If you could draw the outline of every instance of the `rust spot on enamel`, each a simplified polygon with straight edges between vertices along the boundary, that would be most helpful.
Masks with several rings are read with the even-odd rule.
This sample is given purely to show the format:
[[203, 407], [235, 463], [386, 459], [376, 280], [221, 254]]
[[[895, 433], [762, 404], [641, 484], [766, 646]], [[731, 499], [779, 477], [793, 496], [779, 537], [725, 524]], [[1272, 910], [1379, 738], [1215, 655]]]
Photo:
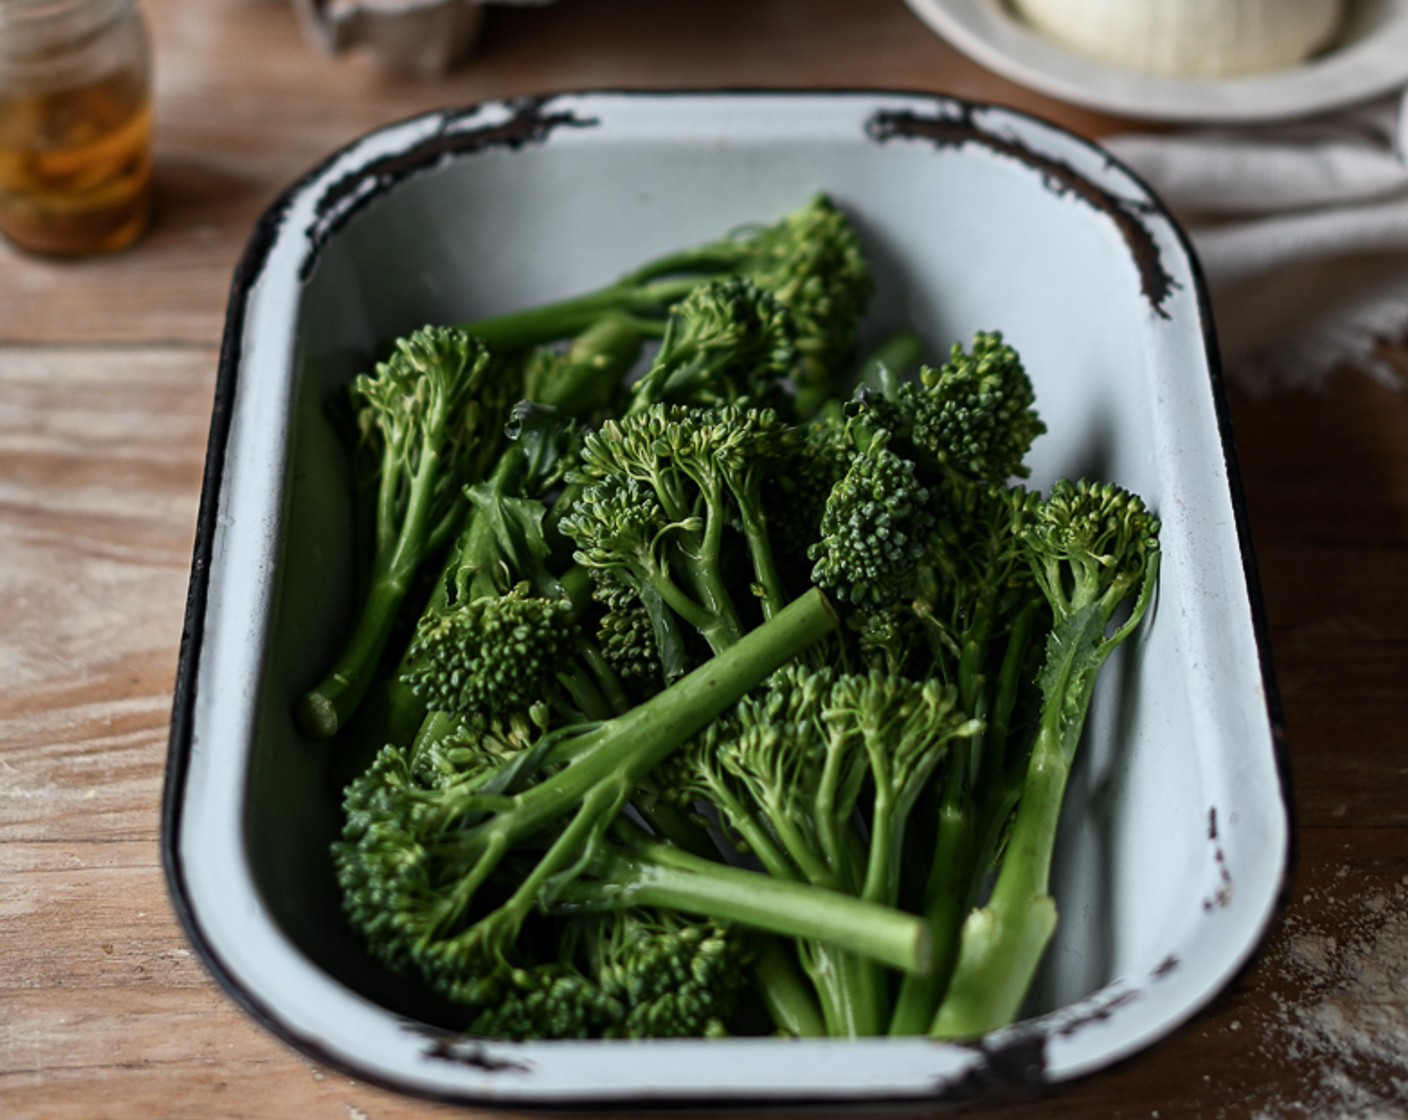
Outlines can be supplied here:
[[1027, 165], [1040, 174], [1046, 188], [1056, 194], [1073, 196], [1111, 220], [1129, 249], [1141, 281], [1141, 292], [1156, 314], [1165, 319], [1170, 318], [1164, 305], [1178, 286], [1163, 265], [1159, 247], [1142, 219], [1156, 210], [1148, 200], [1123, 198], [1095, 184], [1067, 163], [1033, 150], [1016, 138], [987, 130], [976, 122], [974, 107], [956, 102], [927, 117], [910, 111], [878, 111], [867, 124], [867, 134], [879, 143], [895, 139], [923, 139], [940, 148], [978, 145]]

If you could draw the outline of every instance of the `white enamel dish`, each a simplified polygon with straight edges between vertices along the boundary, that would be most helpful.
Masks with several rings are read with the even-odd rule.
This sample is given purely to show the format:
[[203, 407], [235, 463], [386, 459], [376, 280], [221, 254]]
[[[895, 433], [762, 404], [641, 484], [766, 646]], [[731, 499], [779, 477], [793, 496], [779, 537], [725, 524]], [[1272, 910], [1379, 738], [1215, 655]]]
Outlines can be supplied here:
[[905, 0], [917, 16], [959, 50], [1000, 75], [1061, 100], [1118, 115], [1165, 122], [1261, 122], [1295, 118], [1348, 106], [1401, 88], [1408, 80], [1408, 0], [1348, 0], [1344, 27], [1331, 45], [1304, 63], [1267, 73], [1217, 79], [1178, 78], [1144, 74], [1086, 58], [1032, 29], [1002, 0]]
[[[259, 223], [234, 282], [221, 361], [170, 743], [163, 846], [174, 903], [196, 949], [233, 998], [290, 1045], [362, 1079], [436, 1099], [521, 1107], [971, 1098], [1013, 1083], [1031, 1089], [1094, 1073], [1159, 1041], [1220, 995], [1253, 956], [1276, 915], [1288, 872], [1289, 824], [1273, 702], [1204, 289], [1184, 238], [1143, 186], [1096, 147], [1029, 116], [933, 96], [879, 93], [589, 94], [480, 105], [397, 123], [350, 144], [293, 186]], [[828, 1043], [775, 1040], [499, 1044], [455, 1039], [436, 1027], [436, 1011], [372, 965], [341, 919], [327, 852], [349, 763], [295, 732], [292, 702], [322, 665], [347, 613], [350, 518], [343, 454], [323, 405], [394, 337], [429, 321], [460, 322], [591, 287], [649, 256], [797, 206], [822, 189], [854, 215], [877, 265], [876, 335], [903, 324], [919, 328], [936, 354], [981, 329], [1001, 328], [1027, 361], [1049, 429], [1032, 456], [1036, 485], [1064, 474], [1109, 478], [1142, 493], [1163, 518], [1164, 575], [1151, 621], [1106, 670], [1070, 792], [1054, 887], [1063, 918], [1025, 1020], [975, 1046], [889, 1039]]]

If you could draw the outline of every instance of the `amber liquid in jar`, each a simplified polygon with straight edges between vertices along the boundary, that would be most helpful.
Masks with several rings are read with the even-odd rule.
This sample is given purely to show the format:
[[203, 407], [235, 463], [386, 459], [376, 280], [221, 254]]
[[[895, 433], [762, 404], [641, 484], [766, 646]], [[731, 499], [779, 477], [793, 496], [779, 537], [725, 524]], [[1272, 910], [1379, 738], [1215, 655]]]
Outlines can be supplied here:
[[21, 249], [44, 255], [72, 256], [113, 251], [126, 247], [144, 231], [149, 218], [151, 187], [151, 100], [146, 66], [141, 63], [96, 75], [70, 75], [70, 81], [48, 88], [0, 89], [0, 233]]

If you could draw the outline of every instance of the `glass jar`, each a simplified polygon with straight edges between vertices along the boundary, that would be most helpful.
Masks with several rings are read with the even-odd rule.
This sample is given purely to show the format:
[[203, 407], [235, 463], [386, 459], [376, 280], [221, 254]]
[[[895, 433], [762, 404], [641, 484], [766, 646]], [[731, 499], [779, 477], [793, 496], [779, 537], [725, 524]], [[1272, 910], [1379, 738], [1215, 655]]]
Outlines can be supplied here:
[[151, 192], [151, 62], [147, 27], [135, 0], [0, 0], [0, 233], [21, 249], [45, 255], [72, 256], [118, 250], [133, 242], [148, 224]]

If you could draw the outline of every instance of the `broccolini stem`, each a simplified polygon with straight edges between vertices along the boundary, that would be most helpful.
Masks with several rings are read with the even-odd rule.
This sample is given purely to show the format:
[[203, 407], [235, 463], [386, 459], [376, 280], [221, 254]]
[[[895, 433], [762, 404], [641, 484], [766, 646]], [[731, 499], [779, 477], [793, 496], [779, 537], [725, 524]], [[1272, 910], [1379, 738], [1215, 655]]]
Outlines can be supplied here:
[[[849, 818], [838, 809], [838, 803], [851, 804], [851, 797], [841, 788], [849, 783], [843, 764], [847, 751], [829, 751], [825, 760], [823, 772], [808, 818], [815, 822], [816, 844], [800, 832], [793, 813], [784, 812], [769, 814], [769, 824], [805, 881], [815, 888], [834, 891], [886, 909], [894, 903], [861, 898], [857, 891], [860, 864], [849, 827]], [[827, 1035], [854, 1038], [883, 1033], [887, 998], [884, 982], [873, 955], [816, 935], [802, 949], [807, 972], [819, 999]], [[906, 969], [906, 974], [923, 970]], [[926, 934], [925, 945], [932, 944]]]
[[648, 566], [643, 563], [632, 574], [643, 584], [649, 587], [671, 611], [700, 634], [705, 640], [713, 653], [718, 654], [732, 645], [737, 636], [737, 629], [730, 626], [707, 606], [698, 602], [676, 583], [665, 564], [652, 562]]
[[737, 267], [743, 255], [738, 248], [730, 244], [711, 244], [688, 248], [663, 255], [641, 265], [620, 279], [617, 284], [639, 286], [659, 281], [663, 277], [671, 277], [691, 273], [689, 284], [698, 283], [700, 278], [706, 275], [731, 271]]
[[[795, 955], [776, 937], [760, 934], [753, 939], [758, 952], [753, 965], [758, 997], [779, 1032], [790, 1037], [825, 1037], [826, 1027], [813, 988], [798, 968]], [[747, 808], [734, 796], [726, 783], [712, 783], [710, 798], [731, 804], [725, 815], [734, 823], [744, 843], [770, 874], [785, 879], [796, 879], [795, 870], [774, 844], [768, 832], [755, 821]], [[674, 808], [654, 795], [644, 805], [638, 793], [632, 802], [652, 826], [670, 843], [699, 856], [716, 859], [719, 851], [703, 826], [677, 809], [662, 822], [655, 813]]]
[[[883, 1034], [887, 1018], [888, 995], [885, 981], [874, 962], [830, 944], [818, 944], [811, 947], [810, 971], [819, 994], [830, 1035], [844, 1037], [865, 1037]], [[843, 807], [853, 804], [854, 794], [848, 790], [855, 778], [843, 764], [849, 757], [846, 751], [829, 751], [825, 761], [814, 808], [818, 834], [831, 882], [842, 890], [872, 904], [894, 906], [897, 900], [868, 897], [863, 891], [865, 854], [857, 848], [849, 814]], [[878, 813], [870, 823], [872, 852], [888, 842], [890, 825]], [[877, 807], [885, 800], [884, 783], [877, 774], [875, 800]]]
[[902, 978], [888, 1029], [891, 1036], [927, 1034], [957, 956], [960, 933], [965, 918], [975, 900], [975, 810], [962, 781], [948, 783], [939, 811], [933, 862], [925, 892], [924, 914], [930, 925], [934, 950], [930, 969], [923, 975]]
[[657, 318], [696, 285], [697, 279], [665, 280], [654, 283], [634, 283], [629, 277], [601, 289], [534, 307], [465, 324], [463, 329], [485, 341], [490, 347], [502, 350], [518, 350], [581, 334], [607, 315], [623, 312]]
[[707, 511], [704, 516], [703, 533], [697, 538], [697, 549], [680, 547], [688, 559], [687, 569], [705, 608], [715, 621], [700, 630], [715, 652], [732, 645], [743, 631], [743, 626], [723, 575], [724, 504], [722, 484], [718, 484], [706, 492]]
[[399, 524], [396, 513], [404, 477], [399, 471], [387, 469], [384, 462], [378, 472], [378, 481], [373, 519], [375, 530], [373, 538], [372, 567], [373, 572], [380, 572], [388, 569], [397, 550], [398, 535], [404, 534], [404, 527]]
[[630, 705], [616, 706], [604, 696], [594, 680], [580, 671], [574, 671], [574, 667], [570, 666], [557, 674], [556, 679], [576, 709], [586, 721], [596, 722], [608, 719], [625, 710]]
[[628, 710], [632, 705], [623, 688], [617, 675], [606, 660], [598, 646], [587, 638], [581, 638], [576, 644], [577, 653], [590, 675], [592, 681], [607, 709], [606, 715], [618, 715]]
[[932, 969], [922, 977], [905, 977], [901, 982], [890, 1026], [891, 1035], [926, 1034], [939, 1005], [957, 957], [962, 925], [990, 868], [1020, 789], [1020, 781], [1012, 778], [1006, 758], [1009, 727], [1020, 688], [1030, 670], [1028, 662], [1037, 620], [1045, 601], [1036, 596], [1024, 605], [1011, 624], [1000, 667], [993, 681], [982, 679], [973, 667], [979, 662], [969, 651], [975, 642], [966, 642], [961, 660], [960, 691], [965, 708], [976, 712], [980, 708], [987, 725], [966, 751], [955, 751], [944, 784], [937, 820], [938, 824], [922, 910], [932, 927], [935, 958]]
[[780, 1033], [798, 1038], [825, 1037], [826, 1025], [811, 988], [800, 973], [792, 956], [778, 939], [770, 936], [761, 936], [756, 939], [758, 954], [753, 966], [758, 985], [758, 995]]
[[834, 749], [826, 752], [821, 774], [815, 794], [812, 814], [826, 870], [824, 877], [810, 876], [814, 883], [857, 894], [859, 884], [858, 866], [851, 828], [852, 822], [850, 810], [854, 803], [854, 792], [846, 788], [851, 784], [845, 763], [849, 762], [849, 752]]
[[787, 601], [784, 582], [778, 569], [762, 501], [753, 495], [743, 495], [738, 503], [741, 527], [756, 581], [756, 589], [764, 618], [772, 617]]
[[1032, 676], [1033, 641], [1037, 631], [1037, 620], [1046, 607], [1040, 598], [1032, 598], [1017, 614], [1010, 627], [1002, 662], [991, 692], [992, 698], [988, 711], [983, 713], [988, 725], [980, 741], [994, 745], [982, 755], [982, 770], [977, 780], [986, 788], [1005, 782], [1011, 783], [1002, 770], [1011, 768], [1004, 749], [1009, 737], [1012, 718], [1022, 688]]
[[969, 913], [963, 924], [958, 953], [947, 989], [928, 1032], [934, 1037], [953, 1039], [974, 1038], [1015, 1021], [1057, 922], [1056, 903], [1048, 892], [1049, 868], [1070, 766], [1060, 745], [1060, 731], [1045, 725], [1035, 745], [1018, 810], [993, 892], [985, 905]]
[[[442, 459], [434, 445], [436, 436], [426, 439], [414, 474], [409, 480], [405, 515], [394, 537], [385, 536], [385, 524], [395, 516], [389, 509], [379, 510], [376, 555], [368, 591], [337, 661], [314, 688], [301, 697], [294, 715], [305, 734], [324, 739], [334, 736], [359, 706], [375, 678], [380, 659], [417, 566], [427, 548], [435, 485], [442, 472]], [[436, 434], [448, 420], [442, 412], [427, 421], [427, 430]], [[388, 502], [385, 482], [379, 502]], [[397, 473], [383, 468], [383, 476]]]
[[900, 841], [904, 831], [903, 824], [906, 814], [887, 768], [888, 762], [882, 750], [872, 753], [872, 767], [875, 774], [875, 791], [873, 795], [867, 858], [858, 894], [867, 900], [897, 906], [899, 899]]
[[762, 873], [695, 856], [667, 844], [643, 840], [631, 844], [629, 853], [606, 856], [600, 881], [567, 886], [561, 900], [615, 908], [644, 905], [704, 915], [785, 936], [814, 940], [903, 971], [923, 971], [929, 958], [928, 929], [922, 919], [890, 907], [879, 906], [842, 893], [775, 878]]
[[546, 379], [536, 383], [530, 381], [525, 387], [525, 395], [531, 400], [557, 409], [567, 415], [579, 417], [609, 403], [620, 390], [624, 378], [639, 358], [645, 337], [652, 329], [629, 315], [609, 312], [576, 336], [567, 349], [563, 366]]
[[[887, 997], [884, 974], [877, 961], [846, 947], [814, 940], [804, 951], [808, 971], [819, 997], [827, 1035], [834, 1037], [856, 1038], [876, 1036], [884, 1033]], [[911, 970], [904, 972], [906, 976], [919, 974]]]
[[[843, 885], [833, 867], [820, 855], [816, 853], [812, 840], [798, 827], [794, 814], [784, 811], [767, 813], [767, 826], [776, 836], [791, 865], [796, 867], [802, 879], [817, 887], [836, 890], [843, 889]], [[780, 869], [770, 869], [774, 874], [778, 874]]]
[[648, 825], [652, 833], [670, 843], [699, 855], [717, 859], [720, 850], [703, 824], [681, 806], [662, 794], [654, 775], [647, 774], [638, 785], [632, 796], [632, 807]]
[[1050, 870], [1068, 777], [1091, 698], [1097, 670], [1114, 648], [1104, 640], [1104, 615], [1093, 603], [1057, 624], [1048, 646], [1048, 659], [1041, 672], [1043, 703], [1038, 729], [1021, 785], [1020, 797], [990, 897], [985, 905], [971, 912], [963, 924], [957, 959], [948, 985], [929, 1031], [932, 1036], [957, 1039], [976, 1037], [1015, 1020], [1057, 922], [1056, 905], [1049, 893]]
[[758, 860], [768, 873], [778, 878], [799, 879], [798, 871], [784, 849], [774, 838], [773, 831], [758, 820], [749, 804], [737, 796], [727, 782], [709, 780], [708, 799], [725, 809], [724, 815], [746, 850]]
[[349, 640], [344, 646], [337, 662], [318, 685], [300, 697], [295, 713], [299, 727], [306, 735], [327, 740], [337, 734], [357, 708], [372, 685], [382, 652], [390, 635], [406, 591], [406, 578], [396, 573], [385, 573], [370, 586]]

